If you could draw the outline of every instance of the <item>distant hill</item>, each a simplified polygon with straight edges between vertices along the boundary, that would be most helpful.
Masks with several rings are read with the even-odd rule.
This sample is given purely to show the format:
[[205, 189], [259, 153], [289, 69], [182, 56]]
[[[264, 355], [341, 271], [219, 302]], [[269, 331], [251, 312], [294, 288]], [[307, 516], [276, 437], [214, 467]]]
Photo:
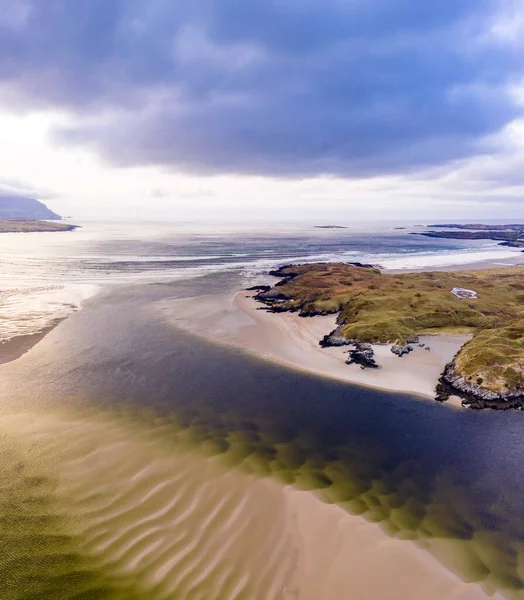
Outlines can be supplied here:
[[61, 216], [53, 212], [44, 204], [35, 199], [16, 196], [8, 196], [0, 195], [0, 219], [13, 218], [24, 218], [50, 220], [60, 220]]

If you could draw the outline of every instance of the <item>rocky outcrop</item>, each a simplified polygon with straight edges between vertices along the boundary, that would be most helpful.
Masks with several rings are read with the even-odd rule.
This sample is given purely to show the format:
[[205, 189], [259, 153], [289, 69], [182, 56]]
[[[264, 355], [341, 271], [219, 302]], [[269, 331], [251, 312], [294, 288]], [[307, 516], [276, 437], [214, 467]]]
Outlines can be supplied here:
[[390, 348], [391, 352], [399, 357], [401, 357], [413, 351], [413, 347], [410, 344], [402, 346], [398, 345], [394, 345]]
[[456, 373], [456, 365], [453, 360], [446, 367], [436, 387], [436, 400], [442, 402], [447, 401], [452, 394], [462, 398], [462, 405], [477, 409], [489, 408], [498, 410], [513, 409], [520, 409], [524, 408], [524, 390], [519, 390], [504, 394], [496, 393], [473, 382], [468, 381]]
[[256, 285], [246, 289], [246, 291], [250, 291], [265, 292], [269, 291], [271, 288], [271, 286], [267, 285]]
[[296, 266], [292, 264], [288, 264], [278, 268], [274, 270], [269, 271], [268, 274], [275, 277], [280, 277], [281, 281], [277, 282], [274, 286], [281, 286], [287, 283], [291, 280], [299, 276], [300, 272], [291, 270]]
[[313, 304], [304, 305], [300, 310], [299, 316], [302, 317], [327, 316], [328, 315], [336, 314], [340, 311], [339, 307], [334, 307], [331, 309], [321, 309], [317, 307]]
[[351, 266], [362, 268], [372, 269], [376, 269], [376, 265], [358, 262], [349, 262], [345, 264], [347, 264]]
[[255, 295], [255, 300], [265, 303], [271, 303], [275, 301], [283, 301], [288, 300], [288, 297], [279, 290], [275, 288], [270, 288], [261, 291]]
[[354, 349], [348, 351], [348, 360], [346, 360], [346, 364], [359, 364], [363, 369], [368, 368], [377, 369], [378, 365], [375, 360], [374, 352], [371, 344], [355, 342]]
[[319, 345], [324, 348], [329, 347], [339, 347], [354, 344], [355, 340], [347, 339], [342, 333], [341, 328], [341, 324], [337, 328], [330, 333], [326, 335], [320, 340]]

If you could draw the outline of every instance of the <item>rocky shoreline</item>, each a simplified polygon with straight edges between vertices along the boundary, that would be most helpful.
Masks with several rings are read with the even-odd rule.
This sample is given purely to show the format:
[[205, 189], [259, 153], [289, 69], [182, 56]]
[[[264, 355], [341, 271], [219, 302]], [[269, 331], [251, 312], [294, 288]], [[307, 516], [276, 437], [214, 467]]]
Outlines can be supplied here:
[[483, 409], [488, 408], [497, 410], [516, 409], [524, 409], [524, 393], [518, 391], [505, 394], [499, 394], [483, 388], [475, 383], [467, 381], [455, 372], [455, 362], [453, 361], [447, 364], [436, 386], [436, 400], [440, 402], [446, 402], [452, 394], [462, 399], [462, 405], [475, 409]]

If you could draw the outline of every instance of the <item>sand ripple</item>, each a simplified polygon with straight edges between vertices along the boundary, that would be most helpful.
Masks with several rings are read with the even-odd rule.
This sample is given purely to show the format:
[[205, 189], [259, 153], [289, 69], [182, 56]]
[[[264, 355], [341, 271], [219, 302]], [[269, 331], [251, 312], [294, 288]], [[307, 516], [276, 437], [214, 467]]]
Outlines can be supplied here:
[[[329, 466], [313, 455], [305, 462], [288, 446], [275, 444], [270, 452], [269, 442], [254, 431], [229, 432], [226, 455], [213, 456], [209, 439], [196, 449], [194, 440], [209, 437], [210, 431], [201, 425], [180, 430], [169, 420], [150, 415], [91, 414], [56, 411], [52, 414], [5, 414], [0, 420], [3, 435], [0, 444], [5, 472], [0, 484], [0, 586], [2, 600], [72, 599], [303, 600], [341, 600], [357, 598], [466, 600], [485, 597], [477, 585], [465, 584], [411, 542], [391, 539], [378, 527], [320, 502], [310, 493], [287, 487], [270, 478], [260, 478], [258, 471], [293, 472], [293, 479], [303, 486], [332, 488], [337, 476], [336, 465]], [[358, 490], [361, 505], [380, 514], [379, 492]], [[394, 512], [394, 496], [383, 494], [383, 501]]]

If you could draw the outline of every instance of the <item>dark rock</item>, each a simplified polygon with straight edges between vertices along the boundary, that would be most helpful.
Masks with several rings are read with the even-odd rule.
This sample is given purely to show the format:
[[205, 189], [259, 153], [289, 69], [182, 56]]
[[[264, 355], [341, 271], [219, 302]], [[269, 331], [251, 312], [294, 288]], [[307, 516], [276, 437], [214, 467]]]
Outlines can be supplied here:
[[324, 348], [329, 347], [337, 347], [354, 344], [356, 340], [349, 339], [344, 336], [341, 332], [341, 326], [337, 327], [337, 328], [327, 335], [326, 335], [320, 340], [319, 345]]
[[299, 314], [300, 317], [326, 316], [332, 314], [336, 314], [341, 310], [337, 307], [333, 307], [335, 308], [329, 310], [323, 309], [322, 310], [318, 308], [313, 304], [308, 304], [310, 305], [303, 306]]
[[393, 345], [391, 348], [391, 352], [399, 357], [401, 357], [413, 351], [413, 347], [410, 345], [398, 346], [400, 345]]
[[358, 364], [364, 368], [371, 368], [375, 369], [379, 367], [375, 361], [374, 352], [370, 344], [356, 342], [353, 349], [348, 351], [349, 357], [345, 364]]
[[349, 262], [345, 264], [347, 264], [351, 266], [362, 268], [371, 269], [375, 269], [376, 267], [375, 265], [358, 262]]
[[291, 280], [299, 276], [300, 273], [290, 270], [296, 265], [288, 264], [290, 265], [285, 265], [274, 270], [269, 271], [268, 274], [272, 276], [283, 278], [274, 285], [281, 286], [285, 284]]
[[419, 342], [419, 337], [416, 335], [406, 339], [407, 344], [418, 344]]
[[283, 293], [278, 290], [274, 288], [269, 288], [268, 290], [262, 291], [255, 295], [255, 299], [263, 302], [267, 301], [286, 300], [288, 299]]
[[436, 394], [435, 399], [436, 400], [440, 402], [444, 402], [448, 400], [451, 394], [449, 390], [446, 386], [445, 386], [439, 381], [436, 386], [435, 390]]
[[256, 285], [246, 289], [246, 291], [262, 291], [266, 292], [270, 290], [271, 288], [271, 286], [267, 285]]

